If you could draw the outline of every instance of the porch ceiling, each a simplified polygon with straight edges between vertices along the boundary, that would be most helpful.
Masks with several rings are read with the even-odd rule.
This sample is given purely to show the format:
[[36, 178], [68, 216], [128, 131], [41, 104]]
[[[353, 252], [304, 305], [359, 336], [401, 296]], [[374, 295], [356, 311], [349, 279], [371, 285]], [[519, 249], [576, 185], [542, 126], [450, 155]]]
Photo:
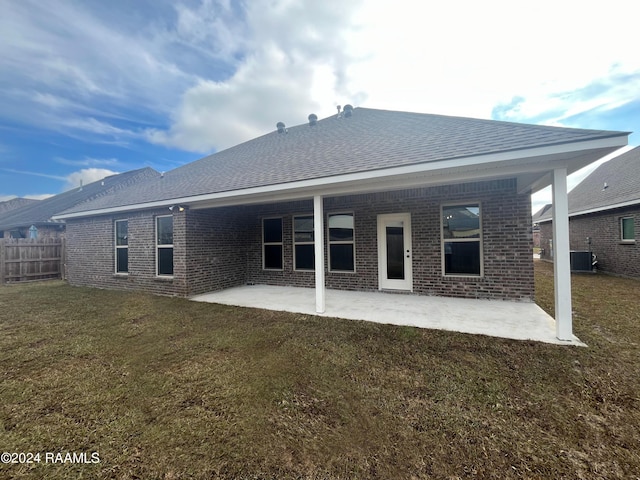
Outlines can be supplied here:
[[[354, 292], [326, 289], [326, 310], [323, 316], [432, 329], [437, 329], [520, 340], [530, 340], [554, 344], [586, 346], [575, 335], [572, 341], [561, 341], [556, 338], [555, 320], [534, 303], [465, 299], [442, 297], [409, 295], [380, 292]], [[316, 315], [315, 308], [315, 289], [308, 288], [254, 285], [238, 287], [191, 297], [196, 301]]]

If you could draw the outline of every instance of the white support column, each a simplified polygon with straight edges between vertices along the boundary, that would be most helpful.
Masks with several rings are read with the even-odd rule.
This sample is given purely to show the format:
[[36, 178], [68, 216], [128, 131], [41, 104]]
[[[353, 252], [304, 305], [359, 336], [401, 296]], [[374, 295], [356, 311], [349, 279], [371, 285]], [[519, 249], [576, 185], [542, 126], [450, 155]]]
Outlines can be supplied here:
[[325, 313], [325, 275], [324, 252], [324, 225], [323, 202], [323, 197], [317, 194], [314, 198], [314, 244], [315, 266], [315, 279], [316, 301], [316, 313]]
[[554, 274], [555, 302], [556, 335], [559, 340], [569, 340], [573, 339], [572, 324], [570, 258], [569, 225], [567, 187], [567, 173], [566, 168], [560, 168], [553, 171], [552, 191], [553, 219]]

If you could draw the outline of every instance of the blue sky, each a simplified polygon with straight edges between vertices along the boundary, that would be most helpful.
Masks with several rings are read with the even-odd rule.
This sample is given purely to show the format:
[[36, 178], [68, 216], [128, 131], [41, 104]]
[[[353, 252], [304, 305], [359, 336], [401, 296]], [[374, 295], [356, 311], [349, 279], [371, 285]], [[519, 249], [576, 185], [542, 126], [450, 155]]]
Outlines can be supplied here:
[[[497, 119], [528, 123], [629, 131], [640, 130], [640, 63], [634, 31], [633, 2], [612, 0], [596, 9], [577, 1], [541, 0], [533, 4], [500, 0], [450, 2], [307, 0], [261, 0], [237, 2], [229, 0], [146, 0], [78, 1], [0, 0], [0, 201], [15, 196], [43, 197], [109, 174], [149, 166], [164, 172], [208, 154], [273, 130], [278, 120], [290, 125], [304, 123], [311, 111], [321, 117], [333, 114], [337, 104]], [[544, 191], [534, 199], [534, 209], [549, 199]], [[630, 145], [640, 144], [640, 134], [631, 135]], [[575, 184], [588, 170], [570, 180]]]

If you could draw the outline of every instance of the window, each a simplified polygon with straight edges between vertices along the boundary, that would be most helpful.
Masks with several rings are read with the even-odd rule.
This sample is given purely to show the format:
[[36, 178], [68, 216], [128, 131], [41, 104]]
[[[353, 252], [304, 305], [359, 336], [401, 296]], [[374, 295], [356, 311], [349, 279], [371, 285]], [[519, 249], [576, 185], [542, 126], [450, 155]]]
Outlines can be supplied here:
[[620, 219], [621, 235], [621, 240], [624, 242], [635, 242], [635, 238], [634, 217], [625, 217]]
[[311, 214], [307, 216], [295, 216], [293, 219], [293, 233], [294, 255], [294, 270], [304, 270], [313, 271], [315, 267], [314, 242], [314, 218]]
[[480, 207], [479, 204], [442, 206], [442, 238], [443, 260], [443, 275], [481, 276], [482, 271], [481, 224]]
[[156, 218], [157, 261], [157, 276], [173, 276], [173, 216], [160, 216]]
[[283, 270], [283, 249], [282, 218], [265, 218], [263, 221], [263, 268], [269, 270]]
[[115, 223], [115, 273], [128, 273], [128, 220], [117, 220]]
[[355, 271], [354, 255], [355, 251], [354, 244], [354, 217], [352, 213], [342, 213], [338, 214], [331, 214], [328, 216], [329, 244], [329, 269], [332, 271], [346, 271], [351, 272]]

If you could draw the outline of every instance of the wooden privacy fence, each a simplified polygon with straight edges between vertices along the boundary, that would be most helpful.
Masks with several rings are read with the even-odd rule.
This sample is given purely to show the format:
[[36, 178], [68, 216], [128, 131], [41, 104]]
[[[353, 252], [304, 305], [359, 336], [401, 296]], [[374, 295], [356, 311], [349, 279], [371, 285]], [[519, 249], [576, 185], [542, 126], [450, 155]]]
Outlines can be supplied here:
[[65, 252], [64, 239], [0, 239], [0, 284], [14, 282], [20, 282], [37, 280], [64, 278]]

